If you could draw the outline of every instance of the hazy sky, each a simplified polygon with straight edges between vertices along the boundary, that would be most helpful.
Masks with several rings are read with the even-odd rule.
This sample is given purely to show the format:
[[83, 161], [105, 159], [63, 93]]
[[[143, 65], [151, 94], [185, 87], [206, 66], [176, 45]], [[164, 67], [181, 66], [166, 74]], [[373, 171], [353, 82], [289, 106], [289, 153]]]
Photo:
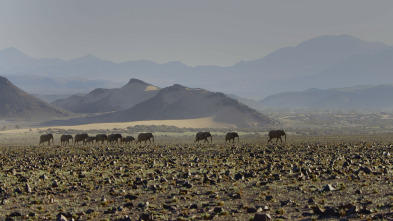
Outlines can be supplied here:
[[260, 58], [284, 46], [293, 46], [305, 40], [322, 35], [335, 35], [348, 34], [369, 41], [379, 41], [393, 46], [393, 1], [345, 0], [286, 0], [259, 0], [253, 1], [241, 0], [202, 0], [188, 1], [184, 0], [136, 1], [94, 0], [66, 0], [62, 1], [46, 0], [1, 0], [0, 5], [0, 48], [15, 47], [32, 57], [72, 59], [91, 53], [100, 58], [117, 62], [139, 60], [151, 60], [160, 63], [179, 61], [189, 65], [231, 65], [241, 60], [252, 60]]

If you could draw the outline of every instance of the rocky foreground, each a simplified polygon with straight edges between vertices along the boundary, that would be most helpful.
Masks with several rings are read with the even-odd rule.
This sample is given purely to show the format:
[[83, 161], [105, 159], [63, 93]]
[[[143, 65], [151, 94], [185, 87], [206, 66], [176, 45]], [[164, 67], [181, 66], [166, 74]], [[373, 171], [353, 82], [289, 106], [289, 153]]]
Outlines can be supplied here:
[[351, 141], [347, 142], [338, 141], [321, 144], [317, 142], [276, 145], [256, 144], [198, 145], [163, 145], [99, 146], [62, 147], [56, 146], [47, 147], [25, 146], [14, 147], [0, 146], [0, 219], [15, 220], [25, 219], [38, 220], [199, 220], [207, 219], [226, 220], [346, 220], [393, 219], [393, 194], [392, 163], [393, 143], [387, 142], [372, 143]]

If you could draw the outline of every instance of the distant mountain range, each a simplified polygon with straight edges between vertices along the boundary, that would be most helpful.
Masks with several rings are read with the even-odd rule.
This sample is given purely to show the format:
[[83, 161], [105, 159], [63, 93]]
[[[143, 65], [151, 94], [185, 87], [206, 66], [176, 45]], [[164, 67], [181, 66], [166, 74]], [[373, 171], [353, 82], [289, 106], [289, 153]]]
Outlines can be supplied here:
[[[59, 78], [64, 79], [84, 77], [80, 81], [88, 82], [93, 79], [97, 82], [89, 82], [89, 89], [101, 87], [108, 88], [104, 83], [111, 84], [113, 88], [123, 85], [131, 78], [141, 79], [159, 87], [165, 87], [176, 83], [194, 88], [204, 88], [211, 91], [219, 91], [248, 98], [262, 98], [266, 96], [287, 91], [302, 90], [309, 88], [318, 88], [325, 89], [361, 85], [393, 83], [393, 75], [391, 71], [393, 67], [393, 47], [380, 43], [371, 43], [346, 35], [338, 36], [322, 36], [302, 42], [295, 47], [284, 47], [260, 59], [252, 61], [242, 61], [228, 67], [210, 66], [203, 66], [191, 67], [179, 62], [170, 62], [162, 65], [151, 61], [133, 61], [118, 63], [103, 60], [91, 55], [76, 59], [66, 61], [57, 59], [38, 59], [32, 58], [13, 48], [4, 49], [0, 51], [0, 73], [11, 78], [17, 75], [36, 76], [55, 79]], [[31, 88], [27, 91], [37, 93], [38, 88], [29, 85], [29, 80], [23, 81], [23, 77], [17, 84], [23, 88]], [[56, 82], [58, 88], [70, 88], [69, 90], [78, 91], [66, 83]], [[85, 86], [80, 85], [78, 88], [79, 92]], [[41, 86], [40, 93], [47, 93], [42, 88]], [[97, 87], [90, 87], [95, 83]]]
[[361, 86], [355, 87], [328, 89], [325, 90], [312, 88], [307, 90], [295, 92], [286, 92], [268, 96], [259, 102], [263, 108], [280, 108], [278, 109], [286, 108], [311, 109], [347, 110], [374, 111], [393, 111], [393, 84], [390, 85]]
[[71, 117], [72, 113], [65, 111], [61, 109], [48, 104], [18, 88], [14, 85], [6, 78], [0, 76], [0, 119], [5, 119], [10, 118], [20, 120], [34, 121], [41, 120], [41, 121], [59, 118]]

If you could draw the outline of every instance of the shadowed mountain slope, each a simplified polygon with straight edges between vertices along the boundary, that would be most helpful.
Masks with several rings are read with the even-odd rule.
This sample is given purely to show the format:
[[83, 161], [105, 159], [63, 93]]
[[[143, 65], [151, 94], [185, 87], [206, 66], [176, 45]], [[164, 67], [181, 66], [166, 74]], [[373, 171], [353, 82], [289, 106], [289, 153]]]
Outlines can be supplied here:
[[69, 116], [72, 114], [48, 104], [18, 88], [14, 85], [6, 78], [0, 76], [0, 118], [14, 118], [28, 120], [42, 120]]
[[81, 118], [65, 121], [49, 122], [50, 125], [69, 125], [93, 123], [118, 122], [140, 121], [149, 120], [193, 119], [200, 118], [212, 117], [214, 121], [231, 124], [235, 126], [243, 128], [270, 125], [276, 123], [264, 115], [233, 99], [228, 97], [222, 93], [216, 93], [200, 89], [194, 89], [185, 87], [181, 85], [176, 84], [160, 90], [155, 96], [128, 109], [112, 113], [99, 116], [85, 118]]
[[116, 111], [126, 109], [131, 107], [156, 95], [160, 89], [160, 88], [146, 83], [140, 80], [135, 79], [131, 79], [127, 84], [120, 88], [111, 89], [107, 89], [99, 88], [92, 91], [88, 94], [84, 95], [73, 95], [73, 96], [55, 101], [51, 104], [73, 112], [80, 113], [98, 113], [103, 112]]

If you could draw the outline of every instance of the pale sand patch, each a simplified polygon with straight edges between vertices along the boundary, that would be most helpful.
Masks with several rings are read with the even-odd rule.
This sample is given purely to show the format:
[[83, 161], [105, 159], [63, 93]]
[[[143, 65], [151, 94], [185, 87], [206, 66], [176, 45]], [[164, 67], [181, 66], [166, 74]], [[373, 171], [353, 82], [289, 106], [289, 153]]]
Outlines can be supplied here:
[[158, 87], [149, 85], [149, 86], [146, 87], [144, 91], [150, 91], [159, 90], [159, 88]]
[[162, 120], [140, 121], [129, 122], [109, 123], [101, 123], [80, 125], [70, 126], [57, 126], [34, 128], [28, 128], [8, 130], [0, 131], [0, 134], [23, 133], [37, 133], [41, 130], [45, 130], [49, 128], [55, 128], [67, 130], [69, 129], [78, 130], [104, 130], [108, 129], [110, 130], [114, 128], [124, 129], [128, 127], [132, 127], [138, 125], [155, 125], [159, 126], [162, 125], [169, 126], [173, 126], [181, 128], [237, 128], [236, 125], [227, 123], [215, 122], [213, 117], [202, 118], [196, 119], [170, 120]]

